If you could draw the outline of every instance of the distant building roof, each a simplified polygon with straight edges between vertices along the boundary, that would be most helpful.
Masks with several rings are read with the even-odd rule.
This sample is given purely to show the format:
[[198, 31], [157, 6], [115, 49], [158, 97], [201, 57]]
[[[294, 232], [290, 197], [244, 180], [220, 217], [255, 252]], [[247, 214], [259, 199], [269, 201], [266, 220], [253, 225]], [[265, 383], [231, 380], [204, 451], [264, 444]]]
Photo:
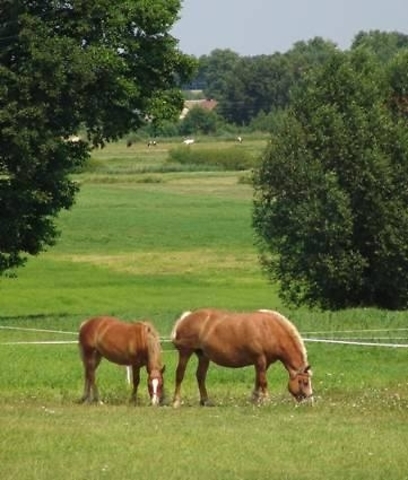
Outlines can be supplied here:
[[210, 99], [200, 99], [198, 100], [187, 100], [184, 102], [184, 106], [179, 118], [181, 119], [185, 118], [185, 117], [191, 109], [195, 107], [199, 107], [209, 111], [211, 111], [216, 107], [218, 103], [216, 100]]

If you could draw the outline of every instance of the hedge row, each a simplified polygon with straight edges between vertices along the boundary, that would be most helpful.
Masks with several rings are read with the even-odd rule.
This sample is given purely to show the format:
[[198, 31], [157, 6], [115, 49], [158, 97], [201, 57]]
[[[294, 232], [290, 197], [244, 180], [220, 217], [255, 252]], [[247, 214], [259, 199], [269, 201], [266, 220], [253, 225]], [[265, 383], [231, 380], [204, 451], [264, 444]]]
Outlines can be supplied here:
[[197, 148], [196, 146], [190, 147], [184, 146], [169, 150], [168, 162], [176, 162], [185, 165], [197, 165], [215, 167], [224, 170], [230, 170], [237, 171], [250, 169], [254, 167], [259, 160], [251, 155], [248, 151], [238, 147], [231, 148], [217, 149]]

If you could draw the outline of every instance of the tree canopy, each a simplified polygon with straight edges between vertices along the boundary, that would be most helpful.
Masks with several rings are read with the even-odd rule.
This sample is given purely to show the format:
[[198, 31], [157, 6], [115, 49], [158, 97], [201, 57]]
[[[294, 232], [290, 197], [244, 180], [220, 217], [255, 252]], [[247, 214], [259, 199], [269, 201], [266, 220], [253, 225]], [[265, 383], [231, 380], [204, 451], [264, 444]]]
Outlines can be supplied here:
[[271, 279], [278, 280], [282, 297], [289, 303], [336, 309], [355, 306], [377, 306], [382, 308], [397, 309], [408, 307], [408, 157], [408, 130], [406, 120], [406, 94], [408, 67], [408, 51], [402, 51], [385, 67], [369, 50], [357, 48], [350, 52], [334, 52], [322, 66], [308, 73], [299, 88], [294, 91], [291, 106], [265, 153], [261, 167], [255, 176], [254, 226], [259, 238], [263, 265]]
[[276, 111], [289, 105], [289, 90], [299, 80], [306, 70], [324, 61], [328, 54], [335, 49], [335, 45], [318, 37], [306, 42], [298, 42], [286, 53], [275, 53], [270, 55], [240, 56], [230, 50], [215, 49], [210, 55], [200, 56], [199, 61], [199, 66], [194, 84], [202, 87], [206, 98], [215, 98], [219, 103], [218, 111], [227, 122], [241, 126], [249, 124], [257, 115]]
[[[299, 83], [306, 72], [325, 63], [332, 53], [338, 49], [334, 43], [318, 36], [306, 41], [298, 41], [285, 53], [276, 52], [269, 55], [241, 56], [230, 50], [215, 49], [210, 54], [199, 57], [198, 62], [199, 66], [193, 82], [194, 88], [202, 89], [206, 98], [214, 98], [219, 104], [218, 111], [226, 122], [240, 127], [247, 126], [257, 119], [259, 115], [263, 121], [266, 114], [271, 116], [290, 105], [290, 90]], [[352, 43], [351, 50], [362, 49], [368, 50], [382, 62], [386, 63], [392, 59], [398, 51], [408, 47], [408, 36], [398, 32], [383, 32], [375, 30], [367, 32], [359, 32]], [[275, 122], [271, 117], [271, 123]]]
[[[34, 255], [55, 242], [57, 234], [54, 220], [59, 211], [72, 206], [78, 186], [68, 176], [88, 158], [90, 146], [101, 146], [144, 124], [148, 120], [153, 122], [163, 118], [175, 118], [181, 110], [183, 101], [179, 86], [190, 78], [194, 65], [193, 59], [179, 52], [177, 40], [169, 33], [180, 10], [180, 0], [84, 0], [52, 1], [13, 0], [2, 3], [0, 12], [0, 274], [23, 264], [26, 254]], [[80, 129], [84, 132], [84, 138], [78, 142], [68, 141], [69, 137], [77, 134]]]
[[408, 48], [408, 35], [398, 32], [385, 32], [377, 30], [372, 30], [367, 32], [361, 31], [354, 38], [351, 49], [364, 48], [368, 50], [376, 56], [382, 62], [389, 62], [400, 49]]

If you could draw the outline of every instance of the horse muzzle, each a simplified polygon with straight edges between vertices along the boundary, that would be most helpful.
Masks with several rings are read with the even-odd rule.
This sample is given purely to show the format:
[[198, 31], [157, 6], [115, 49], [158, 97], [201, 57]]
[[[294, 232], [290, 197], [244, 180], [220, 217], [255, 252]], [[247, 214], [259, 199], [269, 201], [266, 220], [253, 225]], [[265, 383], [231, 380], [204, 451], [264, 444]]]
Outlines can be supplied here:
[[313, 394], [308, 396], [304, 394], [299, 394], [296, 398], [297, 402], [300, 404], [306, 403], [310, 403], [312, 406], [314, 403], [314, 398]]

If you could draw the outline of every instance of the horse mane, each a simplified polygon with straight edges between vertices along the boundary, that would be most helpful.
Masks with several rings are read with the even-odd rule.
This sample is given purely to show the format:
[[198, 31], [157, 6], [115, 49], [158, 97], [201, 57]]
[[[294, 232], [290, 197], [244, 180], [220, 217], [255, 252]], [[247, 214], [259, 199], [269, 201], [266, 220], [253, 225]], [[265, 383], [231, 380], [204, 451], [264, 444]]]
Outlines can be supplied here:
[[153, 325], [149, 322], [144, 321], [143, 324], [146, 328], [146, 343], [148, 352], [149, 360], [149, 364], [156, 367], [160, 368], [162, 367], [161, 356], [161, 350], [160, 337], [158, 332]]
[[283, 315], [276, 311], [265, 309], [258, 310], [263, 313], [268, 313], [273, 315], [274, 319], [278, 321], [285, 326], [288, 333], [294, 342], [298, 345], [305, 364], [306, 366], [308, 362], [307, 357], [307, 353], [304, 342], [299, 332], [293, 323], [287, 318]]

